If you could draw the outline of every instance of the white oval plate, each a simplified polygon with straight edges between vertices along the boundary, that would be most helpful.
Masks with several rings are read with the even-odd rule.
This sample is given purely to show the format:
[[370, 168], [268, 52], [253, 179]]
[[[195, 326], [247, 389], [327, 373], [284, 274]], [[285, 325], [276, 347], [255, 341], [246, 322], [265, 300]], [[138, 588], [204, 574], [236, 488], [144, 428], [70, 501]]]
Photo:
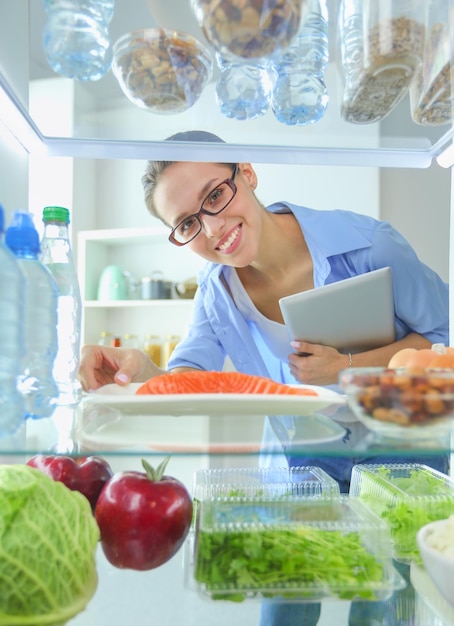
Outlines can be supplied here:
[[174, 394], [152, 395], [134, 395], [141, 383], [132, 383], [126, 387], [113, 384], [105, 386], [94, 392], [84, 396], [84, 405], [90, 404], [98, 406], [106, 406], [119, 411], [124, 414], [141, 415], [223, 415], [240, 413], [244, 415], [288, 415], [303, 416], [312, 414], [334, 404], [342, 404], [346, 403], [345, 396], [334, 391], [323, 387], [307, 385], [299, 386], [315, 391], [317, 396], [299, 396], [271, 394], [227, 394], [223, 393], [215, 394]]

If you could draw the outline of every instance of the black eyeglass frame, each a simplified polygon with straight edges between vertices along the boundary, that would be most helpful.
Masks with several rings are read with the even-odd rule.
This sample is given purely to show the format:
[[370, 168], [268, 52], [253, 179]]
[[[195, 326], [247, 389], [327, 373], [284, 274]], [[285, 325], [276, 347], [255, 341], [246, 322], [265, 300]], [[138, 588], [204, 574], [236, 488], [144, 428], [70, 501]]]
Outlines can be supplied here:
[[[171, 231], [168, 238], [171, 243], [180, 247], [189, 243], [197, 237], [203, 229], [203, 224], [200, 217], [201, 214], [212, 216], [217, 215], [224, 211], [234, 198], [237, 192], [237, 187], [234, 180], [238, 172], [238, 164], [235, 162], [233, 169], [232, 176], [221, 182], [208, 193], [204, 199], [198, 212], [190, 215], [181, 220]], [[214, 213], [202, 207], [207, 200], [218, 188], [224, 184], [228, 184], [233, 193], [228, 202], [219, 210]], [[199, 229], [196, 234], [191, 237], [188, 241], [181, 242], [176, 239], [174, 233], [185, 221], [192, 218], [195, 219], [199, 225]]]

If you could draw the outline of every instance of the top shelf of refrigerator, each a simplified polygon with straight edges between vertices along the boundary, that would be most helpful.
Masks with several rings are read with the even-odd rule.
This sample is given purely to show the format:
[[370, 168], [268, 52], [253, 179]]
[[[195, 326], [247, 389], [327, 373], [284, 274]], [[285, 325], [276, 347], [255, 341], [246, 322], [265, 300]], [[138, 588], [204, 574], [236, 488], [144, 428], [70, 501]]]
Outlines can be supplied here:
[[[328, 30], [329, 60], [325, 75], [329, 100], [325, 113], [317, 122], [300, 125], [287, 125], [278, 120], [271, 107], [257, 119], [241, 120], [227, 118], [220, 110], [216, 100], [216, 82], [219, 72], [214, 49], [207, 40], [196, 19], [189, 0], [116, 0], [114, 13], [109, 28], [110, 41], [115, 42], [126, 33], [144, 28], [175, 29], [194, 37], [210, 50], [213, 60], [214, 74], [195, 103], [183, 112], [162, 114], [140, 108], [126, 97], [112, 71], [96, 81], [73, 80], [63, 77], [51, 69], [42, 49], [42, 38], [46, 17], [43, 3], [31, 0], [28, 6], [30, 38], [30, 86], [28, 106], [5, 84], [7, 90], [29, 126], [29, 131], [50, 156], [68, 156], [88, 158], [123, 158], [175, 160], [218, 160], [325, 165], [364, 165], [387, 167], [427, 167], [435, 160], [444, 167], [450, 167], [454, 161], [452, 142], [453, 135], [452, 118], [440, 125], [425, 125], [414, 122], [409, 92], [382, 120], [370, 123], [351, 123], [341, 111], [345, 94], [340, 72], [338, 30], [340, 0], [328, 0], [329, 26]], [[165, 138], [177, 132], [192, 129], [204, 130], [216, 133], [224, 139], [226, 144], [198, 142], [164, 142]], [[454, 23], [448, 22], [450, 55], [454, 56]], [[451, 17], [454, 22], [454, 0], [442, 0], [449, 8]], [[445, 78], [450, 82], [451, 76], [449, 70]]]

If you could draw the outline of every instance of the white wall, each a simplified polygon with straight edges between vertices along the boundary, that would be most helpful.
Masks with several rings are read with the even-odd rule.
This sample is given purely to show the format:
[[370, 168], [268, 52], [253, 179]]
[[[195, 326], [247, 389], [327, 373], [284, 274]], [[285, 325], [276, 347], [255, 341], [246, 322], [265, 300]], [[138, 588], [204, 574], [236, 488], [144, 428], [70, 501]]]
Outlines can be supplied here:
[[450, 221], [450, 170], [442, 168], [435, 164], [429, 168], [420, 170], [408, 169], [382, 169], [380, 175], [380, 187], [381, 191], [380, 214], [381, 218], [389, 221], [406, 237], [416, 250], [421, 259], [433, 269], [447, 282], [449, 278], [449, 243]]

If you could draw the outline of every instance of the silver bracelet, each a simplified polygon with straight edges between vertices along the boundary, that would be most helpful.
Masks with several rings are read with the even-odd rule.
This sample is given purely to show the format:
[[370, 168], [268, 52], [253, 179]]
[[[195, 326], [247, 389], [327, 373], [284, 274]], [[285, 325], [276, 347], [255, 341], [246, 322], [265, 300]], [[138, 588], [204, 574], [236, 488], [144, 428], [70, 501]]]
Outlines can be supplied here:
[[352, 357], [352, 355], [349, 351], [348, 355], [349, 361], [349, 367], [351, 368], [353, 364]]

